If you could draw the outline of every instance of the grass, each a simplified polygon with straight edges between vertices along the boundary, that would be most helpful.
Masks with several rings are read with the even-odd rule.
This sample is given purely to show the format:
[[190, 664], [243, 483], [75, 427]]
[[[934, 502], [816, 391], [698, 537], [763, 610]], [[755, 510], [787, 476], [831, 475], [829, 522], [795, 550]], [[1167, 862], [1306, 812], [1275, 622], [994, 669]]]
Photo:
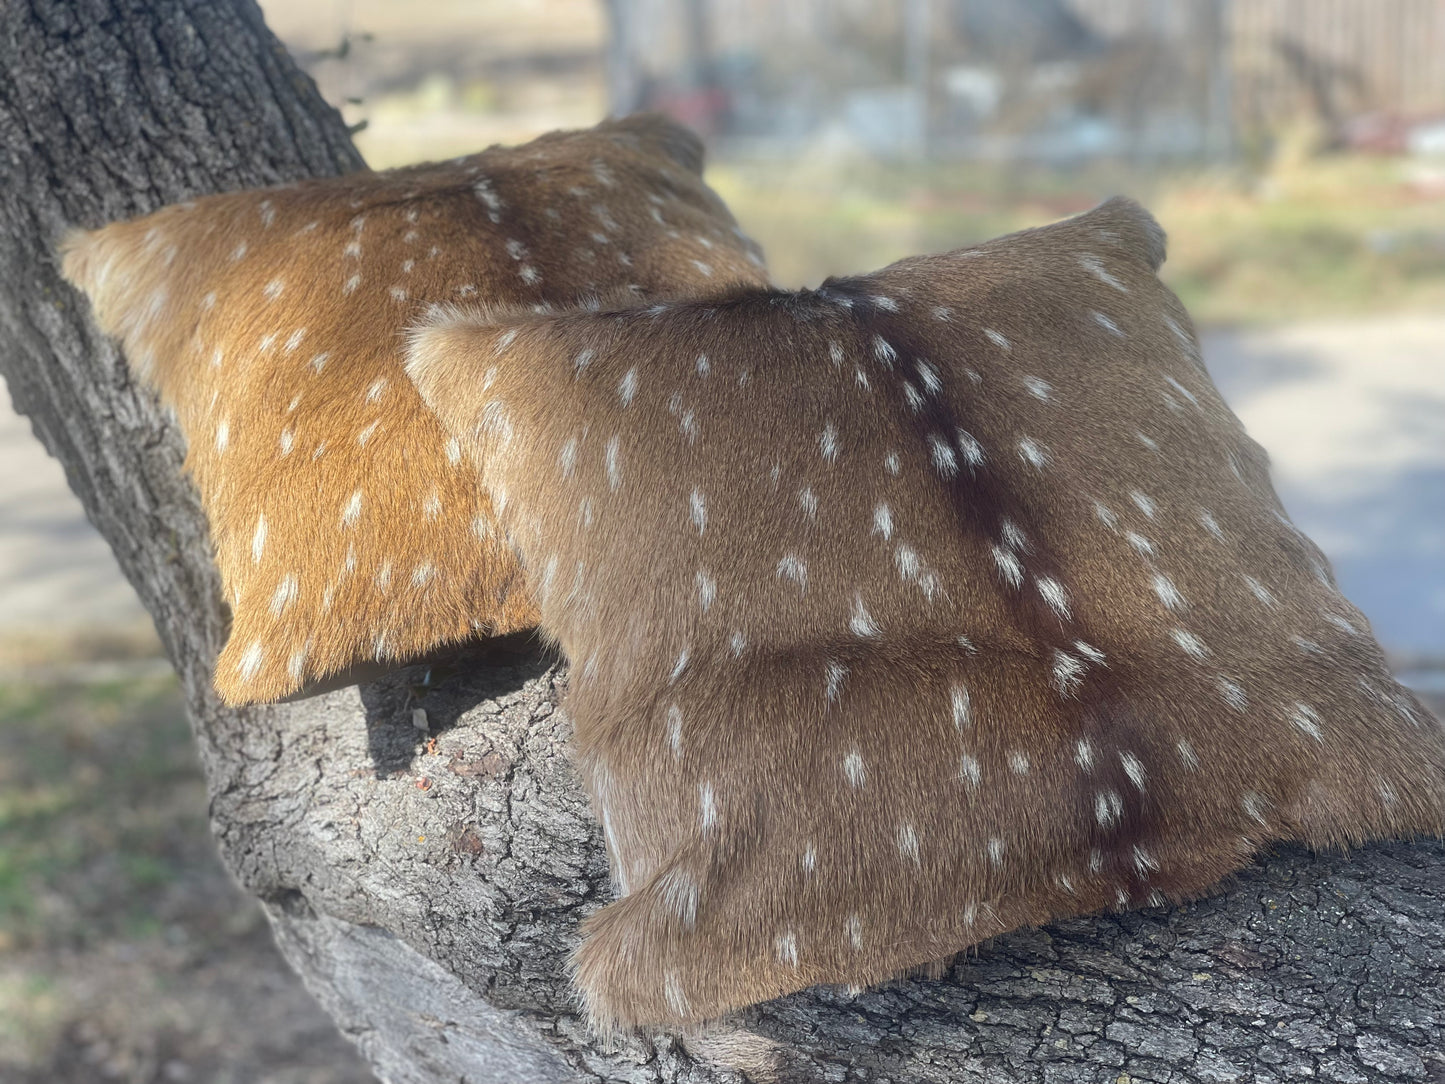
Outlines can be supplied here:
[[775, 278], [784, 285], [815, 284], [828, 275], [867, 271], [914, 253], [946, 250], [1077, 212], [1116, 192], [1137, 196], [1151, 208], [1171, 236], [1165, 276], [1199, 320], [1211, 324], [1253, 324], [1371, 312], [1439, 312], [1445, 305], [1445, 193], [1409, 163], [1383, 159], [1318, 158], [1278, 165], [1254, 179], [1235, 173], [1138, 174], [1102, 163], [1070, 174], [969, 165], [902, 168], [873, 163], [844, 167], [801, 159], [799, 164], [726, 162], [712, 169], [709, 178], [743, 225], [764, 246]]
[[175, 678], [135, 666], [112, 681], [0, 681], [0, 1080], [22, 1084], [83, 1084], [100, 1079], [145, 1082], [156, 1080], [269, 1081], [275, 1084], [357, 1084], [371, 1075], [279, 959], [260, 908], [236, 889], [218, 862], [208, 829], [206, 791]]
[[0, 916], [0, 949], [27, 949], [58, 940], [72, 945], [131, 933], [154, 923], [153, 892], [183, 878], [194, 848], [180, 841], [206, 837], [204, 793], [174, 679], [156, 677], [80, 685], [0, 685]]

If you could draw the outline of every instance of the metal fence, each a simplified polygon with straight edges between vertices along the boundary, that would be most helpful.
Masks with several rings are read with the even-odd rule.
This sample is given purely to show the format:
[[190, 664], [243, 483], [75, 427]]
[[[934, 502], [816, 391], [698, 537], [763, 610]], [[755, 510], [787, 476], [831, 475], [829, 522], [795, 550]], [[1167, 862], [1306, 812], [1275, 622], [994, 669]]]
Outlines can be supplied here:
[[872, 153], [1072, 158], [1111, 154], [1137, 158], [1223, 158], [1268, 139], [1287, 126], [1308, 120], [1329, 141], [1404, 146], [1420, 123], [1445, 118], [1445, 0], [607, 0], [613, 32], [609, 59], [614, 101], [620, 108], [665, 107], [723, 140], [793, 143], [816, 139], [855, 144]]

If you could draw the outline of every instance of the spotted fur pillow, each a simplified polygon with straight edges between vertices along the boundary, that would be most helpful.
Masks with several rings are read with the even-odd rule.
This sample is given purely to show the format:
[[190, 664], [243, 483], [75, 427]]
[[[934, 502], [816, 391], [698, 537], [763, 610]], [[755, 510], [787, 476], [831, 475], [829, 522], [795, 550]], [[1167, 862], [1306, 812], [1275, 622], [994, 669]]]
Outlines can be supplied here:
[[749, 289], [716, 298], [548, 317], [513, 310], [439, 315], [418, 330], [409, 368], [423, 395], [475, 462], [532, 574], [543, 622], [575, 663], [568, 701], [580, 769], [596, 803], [621, 898], [589, 919], [575, 965], [579, 989], [599, 1025], [684, 1025], [813, 983], [872, 983], [1027, 923], [1198, 895], [1276, 839], [1330, 846], [1445, 826], [1445, 734], [1392, 677], [1364, 618], [1340, 594], [1320, 551], [1288, 521], [1270, 485], [1266, 459], [1212, 386], [1185, 311], [1157, 277], [1164, 237], [1142, 208], [1119, 200], [1070, 221], [797, 293]]
[[437, 164], [208, 197], [66, 239], [64, 273], [90, 297], [101, 328], [120, 338], [132, 368], [174, 408], [189, 444], [187, 461], [207, 513], [234, 626], [213, 675], [217, 689], [231, 703], [273, 699], [364, 660], [400, 660], [476, 633], [502, 633], [534, 625], [537, 611], [458, 440], [447, 436], [402, 371], [403, 329], [433, 303], [483, 300], [535, 306], [579, 303], [620, 287], [639, 296], [764, 282], [760, 256], [701, 178], [702, 148], [692, 134], [659, 117], [635, 117]]

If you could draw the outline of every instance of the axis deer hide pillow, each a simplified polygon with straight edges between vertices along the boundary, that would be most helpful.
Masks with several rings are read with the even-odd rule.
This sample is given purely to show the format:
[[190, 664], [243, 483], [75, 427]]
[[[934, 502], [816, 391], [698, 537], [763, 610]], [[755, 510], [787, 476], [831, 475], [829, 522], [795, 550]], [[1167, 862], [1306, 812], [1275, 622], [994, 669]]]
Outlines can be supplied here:
[[400, 660], [477, 632], [502, 633], [535, 625], [537, 610], [458, 439], [446, 435], [402, 371], [403, 329], [435, 303], [478, 300], [532, 307], [578, 304], [619, 288], [638, 297], [765, 283], [760, 257], [701, 178], [702, 148], [692, 134], [661, 118], [640, 116], [442, 163], [202, 198], [64, 240], [64, 274], [90, 297], [100, 327], [120, 339], [132, 367], [174, 410], [188, 441], [187, 464], [202, 495], [234, 624], [213, 676], [218, 690], [231, 704], [279, 698], [325, 676], [368, 660]]
[[1270, 485], [1265, 457], [1213, 388], [1185, 310], [1157, 278], [1164, 237], [1145, 211], [1121, 199], [1070, 221], [796, 293], [746, 287], [724, 297], [551, 316], [498, 308], [436, 314], [415, 331], [408, 372], [478, 470], [529, 570], [544, 626], [574, 662], [567, 707], [621, 897], [591, 918], [575, 961], [577, 987], [599, 1026], [683, 1025], [816, 983], [870, 984], [1027, 923], [1198, 895], [1275, 839], [1334, 846], [1445, 825], [1445, 743], [1439, 723], [1393, 679], [1365, 620], [1340, 594], [1319, 550], [1289, 523]]

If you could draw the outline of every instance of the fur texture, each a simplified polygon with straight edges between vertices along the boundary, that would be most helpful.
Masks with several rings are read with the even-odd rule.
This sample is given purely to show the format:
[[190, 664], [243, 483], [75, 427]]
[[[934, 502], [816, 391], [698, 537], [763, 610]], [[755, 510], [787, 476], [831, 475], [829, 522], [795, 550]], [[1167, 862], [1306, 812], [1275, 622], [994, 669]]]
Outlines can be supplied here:
[[217, 663], [215, 685], [230, 703], [275, 699], [359, 662], [404, 659], [475, 633], [503, 633], [535, 625], [537, 615], [511, 551], [496, 530], [491, 502], [401, 370], [405, 326], [433, 304], [478, 299], [531, 306], [580, 303], [618, 287], [635, 296], [766, 282], [758, 253], [701, 178], [701, 147], [694, 135], [661, 118], [641, 116], [438, 164], [209, 197], [65, 239], [64, 274], [90, 297], [101, 328], [120, 338], [132, 367], [175, 410], [189, 443], [187, 464], [202, 494], [233, 619], [232, 634]]
[[570, 699], [578, 759], [603, 825], [620, 898], [589, 920], [575, 963], [578, 989], [599, 1026], [683, 1025], [817, 983], [870, 984], [1023, 924], [1198, 895], [1276, 839], [1345, 846], [1374, 837], [1440, 832], [1445, 821], [1445, 744], [1439, 724], [1391, 677], [1366, 621], [1339, 593], [1320, 551], [1289, 522], [1270, 487], [1266, 457], [1222, 401], [1204, 368], [1188, 314], [1157, 278], [1163, 234], [1139, 206], [1120, 199], [1066, 222], [796, 293], [748, 289], [720, 299], [549, 317], [503, 312], [442, 315], [416, 330], [408, 372], [478, 467], [540, 603], [543, 625], [573, 660]]

